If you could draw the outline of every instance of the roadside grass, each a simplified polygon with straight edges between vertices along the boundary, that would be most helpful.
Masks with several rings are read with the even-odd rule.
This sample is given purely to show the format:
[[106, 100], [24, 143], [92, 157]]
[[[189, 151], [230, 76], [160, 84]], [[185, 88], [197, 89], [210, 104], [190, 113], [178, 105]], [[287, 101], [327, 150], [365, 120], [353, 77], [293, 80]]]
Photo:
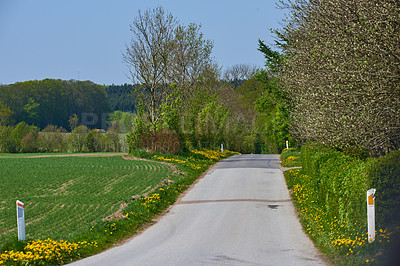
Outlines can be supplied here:
[[[367, 223], [366, 214], [364, 220], [351, 224], [345, 220], [341, 221], [335, 216], [331, 217], [327, 209], [318, 202], [318, 192], [314, 188], [311, 176], [306, 175], [302, 169], [292, 169], [284, 172], [286, 182], [297, 209], [299, 218], [304, 230], [313, 241], [315, 245], [326, 257], [329, 262], [335, 265], [359, 265], [363, 264], [382, 265], [393, 265], [392, 261], [398, 253], [400, 234], [400, 227], [392, 228], [377, 228], [375, 241], [372, 243], [368, 243], [367, 234]], [[297, 161], [290, 159], [293, 153], [289, 155], [283, 153], [282, 166], [291, 167], [302, 166], [293, 162]]]
[[281, 165], [284, 167], [301, 167], [301, 161], [300, 152], [294, 149], [288, 148], [290, 149], [285, 149], [283, 150], [281, 155], [280, 156], [282, 161]]
[[[31, 232], [36, 219], [40, 225], [34, 230], [40, 234], [27, 234], [28, 241], [17, 241], [16, 231], [9, 232], [7, 237], [3, 238], [0, 251], [0, 265], [50, 265], [67, 263], [97, 253], [134, 234], [142, 228], [152, 223], [154, 218], [175, 202], [179, 195], [191, 185], [201, 174], [218, 161], [236, 154], [228, 151], [223, 152], [204, 150], [194, 151], [179, 155], [151, 154], [140, 152], [141, 156], [155, 161], [122, 160], [118, 157], [91, 157], [29, 158], [10, 159], [5, 163], [0, 159], [1, 163], [9, 169], [9, 173], [18, 172], [11, 180], [18, 180], [17, 176], [22, 175], [21, 184], [30, 180], [42, 180], [30, 183], [31, 189], [26, 198], [18, 197], [28, 206], [35, 206], [32, 201], [45, 197], [45, 204], [40, 208], [42, 212], [38, 217], [46, 217], [42, 219], [34, 218], [30, 219], [32, 223], [27, 226], [27, 232]], [[63, 214], [46, 216], [46, 206], [52, 209], [61, 207], [67, 199], [55, 196], [53, 191], [57, 191], [62, 194], [68, 192], [76, 200], [65, 203], [69, 210], [75, 210], [73, 215]], [[132, 184], [113, 182], [125, 178], [131, 180], [143, 180], [141, 194], [135, 193], [134, 188], [139, 185], [135, 181]], [[63, 173], [75, 168], [80, 170], [71, 174], [81, 181], [69, 183], [71, 175], [62, 179]], [[6, 199], [0, 198], [2, 205], [6, 202], [15, 202], [17, 196], [13, 195]], [[97, 205], [91, 201], [83, 204], [85, 196], [91, 198], [91, 194], [95, 195], [92, 200], [101, 200]], [[15, 207], [13, 204], [11, 219], [5, 222], [15, 225]], [[103, 196], [97, 195], [104, 190], [108, 183], [111, 195]], [[104, 204], [108, 205], [102, 211], [92, 215], [87, 214], [100, 208]], [[64, 225], [62, 231], [54, 232], [61, 221]], [[27, 211], [30, 207], [26, 207], [27, 225], [32, 214]], [[138, 166], [138, 171], [133, 173], [126, 168]], [[69, 226], [76, 220], [84, 220], [79, 225]], [[164, 163], [173, 163], [176, 167], [175, 171]], [[76, 183], [77, 187], [65, 189], [65, 182], [68, 186]], [[33, 172], [26, 169], [33, 166], [37, 170]], [[9, 163], [15, 163], [16, 167], [11, 167]], [[2, 231], [4, 223], [2, 217], [1, 221]], [[153, 176], [161, 176], [156, 181]], [[12, 184], [8, 185], [2, 189], [10, 188]], [[108, 219], [103, 218], [118, 213]], [[92, 203], [96, 207], [88, 208]], [[38, 171], [41, 167], [45, 173]], [[90, 186], [98, 188], [91, 190]], [[83, 188], [83, 192], [76, 192]], [[68, 205], [80, 205], [75, 207]], [[1, 205], [0, 211], [4, 211]]]

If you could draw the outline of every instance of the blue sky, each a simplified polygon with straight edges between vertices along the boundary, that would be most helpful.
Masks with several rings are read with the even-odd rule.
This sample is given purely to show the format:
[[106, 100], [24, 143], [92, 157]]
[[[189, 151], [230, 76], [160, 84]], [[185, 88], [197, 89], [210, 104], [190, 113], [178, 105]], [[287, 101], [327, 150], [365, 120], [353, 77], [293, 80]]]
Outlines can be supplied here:
[[273, 44], [274, 40], [269, 28], [279, 28], [285, 12], [276, 8], [275, 0], [249, 0], [245, 1], [227, 0], [177, 1], [145, 0], [116, 0], [112, 1], [98, 0], [0, 0], [0, 84], [7, 84], [29, 80], [40, 80], [45, 78], [90, 80], [103, 85], [130, 83], [126, 75], [128, 68], [122, 61], [122, 53], [131, 37], [129, 26], [139, 11], [161, 5], [175, 16], [183, 24], [194, 22], [201, 25], [204, 36], [214, 42], [213, 56], [220, 67], [228, 67], [235, 64], [245, 64], [263, 66], [264, 58], [257, 48], [259, 39], [265, 40], [269, 44]]

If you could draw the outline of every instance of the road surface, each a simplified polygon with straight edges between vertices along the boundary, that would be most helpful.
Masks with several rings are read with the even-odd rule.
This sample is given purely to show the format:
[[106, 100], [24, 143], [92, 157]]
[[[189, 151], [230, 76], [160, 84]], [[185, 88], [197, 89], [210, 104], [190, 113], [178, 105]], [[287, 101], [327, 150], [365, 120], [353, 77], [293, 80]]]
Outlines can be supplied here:
[[278, 155], [237, 155], [220, 162], [213, 168], [164, 216], [154, 225], [139, 235], [123, 245], [112, 248], [100, 254], [78, 261], [72, 265], [193, 265], [326, 265], [312, 243], [302, 230], [288, 192], [279, 163]]

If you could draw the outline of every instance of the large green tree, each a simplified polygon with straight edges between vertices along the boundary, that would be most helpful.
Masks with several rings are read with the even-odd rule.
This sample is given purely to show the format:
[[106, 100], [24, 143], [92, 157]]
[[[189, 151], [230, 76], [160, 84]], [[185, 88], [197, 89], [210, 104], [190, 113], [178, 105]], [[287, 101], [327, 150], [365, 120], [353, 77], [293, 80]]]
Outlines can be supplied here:
[[378, 156], [400, 148], [400, 24], [398, 23], [400, 14], [400, 2], [396, 0], [372, 0], [368, 1], [346, 0], [332, 0], [316, 1], [296, 0], [283, 3], [291, 12], [286, 24], [277, 34], [286, 53], [280, 79], [291, 101], [291, 133], [303, 140], [313, 140], [339, 148], [351, 146], [369, 150], [372, 155]]
[[168, 95], [169, 86], [168, 88], [167, 74], [169, 71], [173, 48], [174, 32], [177, 25], [177, 20], [172, 14], [167, 12], [160, 5], [157, 8], [140, 11], [130, 26], [132, 34], [131, 40], [123, 54], [123, 58], [129, 68], [131, 79], [134, 84], [139, 83], [140, 85], [135, 91], [136, 96], [140, 99], [145, 106], [148, 112], [150, 121], [154, 126], [158, 118], [157, 110]]
[[173, 92], [171, 85], [176, 83], [175, 90], [180, 90], [180, 97], [185, 100], [196, 90], [211, 79], [217, 75], [218, 69], [212, 59], [211, 56], [213, 45], [210, 40], [205, 39], [201, 31], [201, 26], [194, 23], [187, 25], [181, 25], [174, 16], [159, 6], [153, 9], [149, 9], [139, 13], [131, 25], [132, 38], [130, 43], [126, 47], [123, 58], [129, 68], [131, 79], [134, 84], [139, 83], [134, 92], [136, 97], [144, 107], [152, 128], [155, 130], [161, 114], [160, 107]]

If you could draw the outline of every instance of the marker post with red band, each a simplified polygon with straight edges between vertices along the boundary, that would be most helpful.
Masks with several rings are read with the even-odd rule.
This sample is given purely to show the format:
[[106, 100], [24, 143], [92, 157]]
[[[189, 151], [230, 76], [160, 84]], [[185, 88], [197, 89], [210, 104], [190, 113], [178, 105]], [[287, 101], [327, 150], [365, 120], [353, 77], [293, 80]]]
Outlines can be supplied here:
[[368, 242], [371, 243], [375, 240], [375, 199], [374, 194], [375, 196], [376, 189], [371, 189], [367, 191], [367, 209], [368, 229]]
[[17, 212], [17, 216], [18, 234], [18, 240], [25, 240], [25, 222], [24, 207], [24, 203], [20, 202], [22, 201], [17, 200], [16, 202]]

